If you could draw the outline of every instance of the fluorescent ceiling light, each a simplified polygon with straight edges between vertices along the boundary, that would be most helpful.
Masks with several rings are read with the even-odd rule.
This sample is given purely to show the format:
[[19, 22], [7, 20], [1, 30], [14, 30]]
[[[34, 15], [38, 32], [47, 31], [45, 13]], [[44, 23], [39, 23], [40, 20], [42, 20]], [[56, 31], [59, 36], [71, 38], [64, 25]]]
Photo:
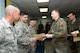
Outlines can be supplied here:
[[40, 10], [39, 8], [40, 12], [48, 12], [48, 8], [40, 8]]
[[49, 2], [49, 0], [37, 0], [38, 4], [39, 3]]
[[42, 18], [47, 18], [47, 16], [42, 16]]

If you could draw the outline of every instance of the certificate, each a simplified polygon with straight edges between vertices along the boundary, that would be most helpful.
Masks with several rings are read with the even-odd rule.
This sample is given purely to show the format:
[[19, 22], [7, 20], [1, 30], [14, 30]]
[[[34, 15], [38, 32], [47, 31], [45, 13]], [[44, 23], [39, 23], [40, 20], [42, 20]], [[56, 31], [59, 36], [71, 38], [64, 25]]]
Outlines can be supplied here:
[[39, 39], [44, 37], [43, 34], [35, 34], [34, 37]]
[[74, 37], [73, 41], [75, 42], [80, 41], [80, 37]]

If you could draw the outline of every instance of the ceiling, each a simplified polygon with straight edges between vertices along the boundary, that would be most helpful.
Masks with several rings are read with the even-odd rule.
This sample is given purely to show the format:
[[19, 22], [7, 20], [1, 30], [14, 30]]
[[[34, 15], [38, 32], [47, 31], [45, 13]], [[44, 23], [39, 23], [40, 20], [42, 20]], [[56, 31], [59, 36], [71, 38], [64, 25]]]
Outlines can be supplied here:
[[[80, 14], [80, 0], [50, 0], [49, 2], [45, 3], [37, 3], [37, 1], [35, 0], [9, 0], [11, 1], [13, 5], [15, 5], [20, 8], [20, 9], [22, 12], [26, 12], [30, 15], [36, 17], [42, 17], [40, 16], [45, 15], [49, 17], [50, 16], [50, 12], [54, 9], [59, 9], [61, 14], [61, 16], [65, 16], [70, 12], [74, 12], [78, 14]], [[39, 8], [42, 7], [48, 7], [49, 8], [47, 13], [43, 13], [39, 12]]]

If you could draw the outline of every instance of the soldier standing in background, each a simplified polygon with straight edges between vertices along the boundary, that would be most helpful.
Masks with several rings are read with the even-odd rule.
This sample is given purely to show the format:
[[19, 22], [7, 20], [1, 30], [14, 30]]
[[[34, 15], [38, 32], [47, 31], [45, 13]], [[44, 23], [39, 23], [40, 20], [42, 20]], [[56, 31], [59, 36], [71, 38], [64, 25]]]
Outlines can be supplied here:
[[[37, 45], [36, 50], [37, 53], [44, 53], [44, 41], [39, 41], [41, 40], [37, 41]], [[44, 27], [41, 21], [40, 20], [40, 24], [38, 26], [37, 34], [44, 33]]]
[[49, 34], [44, 35], [48, 38], [52, 38], [53, 52], [54, 53], [68, 53], [67, 48], [67, 27], [66, 23], [63, 18], [60, 18], [60, 14], [58, 9], [54, 9], [51, 13], [52, 19], [56, 20], [53, 22], [49, 32], [47, 33]]
[[5, 12], [6, 11], [5, 19], [4, 17], [1, 21], [0, 19], [0, 53], [17, 53], [18, 48], [17, 45], [17, 37], [14, 29], [13, 24], [14, 21], [19, 19], [20, 10], [16, 7], [12, 5], [8, 5], [6, 8]]
[[37, 32], [38, 34], [43, 33], [44, 33], [44, 27], [41, 21], [40, 22], [39, 26], [38, 24], [38, 28]]
[[[36, 33], [35, 28], [37, 21], [35, 19], [31, 19], [33, 20], [30, 20], [29, 25], [30, 31], [32, 38], [33, 38]], [[33, 42], [32, 43], [32, 52], [36, 53], [35, 52], [36, 46], [36, 41], [35, 41]]]
[[50, 25], [47, 21], [45, 27], [45, 34], [47, 34], [50, 29]]
[[75, 31], [78, 30], [79, 30], [79, 22], [76, 18], [76, 15], [72, 12], [70, 13], [69, 13], [67, 17], [68, 17], [70, 21], [67, 23], [68, 25], [67, 24], [68, 28], [67, 26], [68, 30], [68, 35], [69, 33], [68, 39], [69, 45], [71, 49], [72, 53], [78, 53], [76, 43], [77, 42], [73, 42], [73, 40], [74, 34], [70, 33]]
[[18, 53], [35, 53], [33, 52], [32, 51], [32, 42], [36, 42], [37, 40], [37, 38], [32, 37], [32, 35], [30, 31], [30, 29], [27, 23], [28, 19], [28, 15], [26, 13], [22, 13], [20, 17], [20, 20], [19, 21], [15, 26], [16, 33], [18, 37], [18, 46], [19, 50], [18, 48]]

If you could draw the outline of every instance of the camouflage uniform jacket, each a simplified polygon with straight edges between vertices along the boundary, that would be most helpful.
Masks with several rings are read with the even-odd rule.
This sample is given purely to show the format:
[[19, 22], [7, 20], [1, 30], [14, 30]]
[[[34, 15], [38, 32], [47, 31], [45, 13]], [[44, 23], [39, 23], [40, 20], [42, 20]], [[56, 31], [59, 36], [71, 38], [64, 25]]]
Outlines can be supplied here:
[[29, 27], [28, 25], [20, 20], [15, 26], [16, 33], [18, 37], [18, 44], [24, 45], [28, 45], [31, 44], [32, 40], [32, 39]]
[[17, 47], [17, 38], [15, 32], [15, 31], [12, 25], [10, 25], [10, 24], [4, 17], [1, 21], [0, 19], [0, 53], [17, 53], [18, 48]]
[[29, 26], [31, 35], [33, 38], [36, 33], [35, 29], [33, 28], [35, 27]]
[[67, 44], [65, 43], [67, 39], [67, 27], [66, 23], [63, 18], [58, 18], [57, 20], [53, 22], [50, 30], [51, 31], [47, 32], [53, 34], [52, 42], [53, 44], [58, 46], [59, 43], [63, 43]]
[[67, 25], [68, 27], [67, 26], [68, 32], [69, 34], [74, 31], [79, 30], [79, 21], [77, 19], [73, 24], [72, 21], [68, 21]]

